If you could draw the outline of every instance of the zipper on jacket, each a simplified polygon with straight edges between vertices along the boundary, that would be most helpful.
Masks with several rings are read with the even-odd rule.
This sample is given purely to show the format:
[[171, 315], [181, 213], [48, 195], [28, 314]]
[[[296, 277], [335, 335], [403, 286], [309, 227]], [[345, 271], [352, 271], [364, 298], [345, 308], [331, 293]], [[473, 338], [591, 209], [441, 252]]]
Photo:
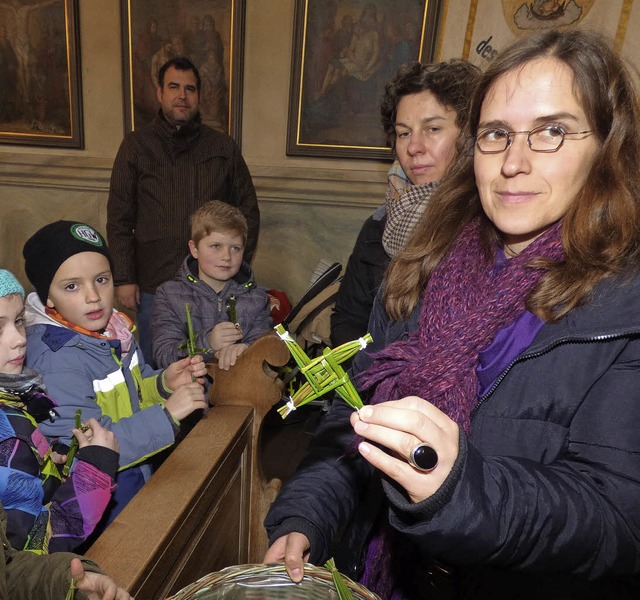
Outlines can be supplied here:
[[112, 357], [121, 370], [123, 366], [123, 365], [122, 361], [119, 359], [115, 350], [113, 347], [110, 347]]
[[565, 337], [554, 341], [545, 347], [535, 352], [518, 356], [505, 368], [488, 391], [481, 397], [476, 405], [471, 412], [471, 419], [480, 407], [493, 393], [506, 376], [513, 366], [524, 361], [542, 356], [561, 345], [569, 343], [591, 343], [616, 339], [627, 337], [640, 335], [640, 331], [630, 331], [628, 332], [593, 336], [584, 338], [578, 337]]

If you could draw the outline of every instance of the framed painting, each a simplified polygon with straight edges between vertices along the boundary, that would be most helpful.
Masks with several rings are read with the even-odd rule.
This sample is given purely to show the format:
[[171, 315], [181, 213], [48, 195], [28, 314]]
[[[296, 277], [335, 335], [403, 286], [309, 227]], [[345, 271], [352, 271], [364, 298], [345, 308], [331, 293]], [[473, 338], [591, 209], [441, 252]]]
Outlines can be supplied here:
[[627, 34], [640, 28], [640, 6], [631, 0], [500, 0], [446, 0], [442, 12], [440, 41], [437, 54], [439, 59], [463, 57], [483, 69], [491, 62], [498, 52], [516, 38], [541, 29], [552, 28], [564, 29], [582, 27], [603, 33], [613, 40], [615, 46], [637, 67], [640, 63], [640, 41], [637, 36]]
[[296, 0], [287, 147], [287, 155], [345, 158], [392, 159], [392, 154], [380, 122], [380, 104], [386, 84], [400, 65], [412, 60], [431, 61], [435, 55], [441, 0]]
[[124, 108], [126, 133], [151, 122], [159, 110], [156, 90], [158, 69], [169, 59], [179, 56], [188, 57], [199, 71], [201, 79], [200, 113], [204, 123], [230, 135], [240, 143], [242, 92], [245, 0], [157, 0], [153, 2], [146, 0], [121, 0], [124, 68]]
[[0, 143], [83, 148], [82, 102], [77, 0], [0, 0]]

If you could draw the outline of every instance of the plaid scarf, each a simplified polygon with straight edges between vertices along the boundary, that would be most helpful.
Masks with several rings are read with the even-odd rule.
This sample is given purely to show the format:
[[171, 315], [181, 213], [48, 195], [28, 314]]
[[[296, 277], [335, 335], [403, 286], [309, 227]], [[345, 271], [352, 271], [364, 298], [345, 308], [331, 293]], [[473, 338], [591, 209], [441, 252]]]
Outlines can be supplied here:
[[395, 257], [406, 244], [410, 235], [414, 229], [422, 214], [429, 199], [437, 187], [438, 182], [433, 182], [426, 184], [413, 185], [404, 172], [399, 162], [396, 159], [388, 173], [388, 184], [385, 202], [387, 218], [382, 238], [382, 244], [387, 254], [391, 257]]

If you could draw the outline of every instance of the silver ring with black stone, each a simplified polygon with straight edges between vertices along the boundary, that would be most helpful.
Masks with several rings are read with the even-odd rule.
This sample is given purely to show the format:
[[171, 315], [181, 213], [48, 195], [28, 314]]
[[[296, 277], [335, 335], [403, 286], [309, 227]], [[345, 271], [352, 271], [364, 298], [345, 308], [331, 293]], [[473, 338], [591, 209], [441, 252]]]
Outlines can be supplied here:
[[419, 471], [426, 473], [433, 471], [436, 467], [438, 463], [438, 455], [435, 449], [426, 443], [420, 443], [413, 448], [409, 456], [409, 464]]

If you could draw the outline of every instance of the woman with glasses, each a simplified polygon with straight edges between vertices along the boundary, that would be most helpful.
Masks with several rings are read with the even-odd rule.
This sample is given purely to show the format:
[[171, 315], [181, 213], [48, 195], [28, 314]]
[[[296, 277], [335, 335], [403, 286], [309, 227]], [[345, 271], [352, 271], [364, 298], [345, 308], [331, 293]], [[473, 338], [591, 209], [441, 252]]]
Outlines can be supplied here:
[[[343, 530], [356, 571], [340, 564], [386, 598], [617, 598], [638, 598], [633, 579], [640, 570], [640, 206], [640, 160], [638, 103], [632, 80], [619, 57], [595, 33], [551, 30], [515, 42], [486, 69], [472, 99], [470, 117], [473, 151], [462, 156], [431, 200], [408, 246], [392, 263], [372, 316], [372, 334], [381, 350], [357, 361], [358, 386], [369, 394], [369, 405], [355, 414], [336, 401], [303, 466], [274, 503], [266, 521], [272, 545], [266, 558], [284, 560], [293, 578], [300, 576], [302, 558], [318, 563], [334, 552], [334, 541]], [[378, 493], [382, 503], [377, 520], [361, 518], [360, 505]], [[343, 426], [349, 415], [352, 432]]]

